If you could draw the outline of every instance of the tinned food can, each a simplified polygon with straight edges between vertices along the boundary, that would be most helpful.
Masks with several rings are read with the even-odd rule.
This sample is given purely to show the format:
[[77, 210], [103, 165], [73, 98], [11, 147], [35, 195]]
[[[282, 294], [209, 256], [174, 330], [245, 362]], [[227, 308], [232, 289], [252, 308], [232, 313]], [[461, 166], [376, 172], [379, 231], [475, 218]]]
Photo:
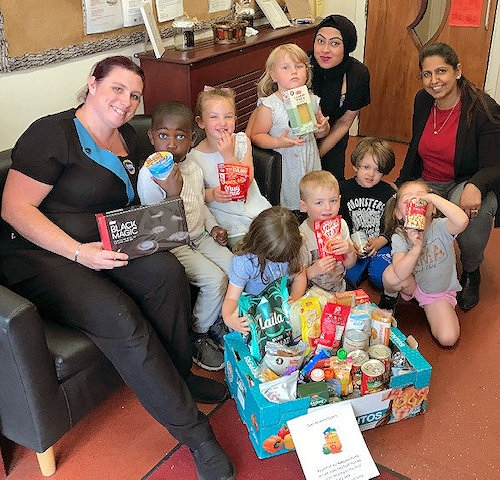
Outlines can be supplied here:
[[354, 350], [348, 353], [348, 359], [352, 360], [351, 376], [352, 378], [353, 388], [357, 390], [361, 390], [362, 373], [361, 368], [364, 363], [369, 360], [369, 356], [367, 352], [363, 350]]
[[357, 329], [351, 329], [345, 331], [343, 338], [343, 342], [342, 347], [348, 352], [355, 350], [367, 350], [369, 343], [369, 335], [365, 331]]
[[361, 394], [364, 395], [375, 393], [380, 391], [384, 389], [385, 381], [384, 376], [385, 372], [385, 368], [383, 363], [379, 360], [375, 359], [372, 359], [365, 362], [361, 367], [362, 374], [361, 387]]
[[389, 346], [379, 344], [381, 345], [374, 345], [368, 348], [368, 354], [371, 359], [376, 359], [381, 361], [384, 365], [385, 373], [385, 379], [388, 380], [391, 370], [391, 360], [392, 352]]

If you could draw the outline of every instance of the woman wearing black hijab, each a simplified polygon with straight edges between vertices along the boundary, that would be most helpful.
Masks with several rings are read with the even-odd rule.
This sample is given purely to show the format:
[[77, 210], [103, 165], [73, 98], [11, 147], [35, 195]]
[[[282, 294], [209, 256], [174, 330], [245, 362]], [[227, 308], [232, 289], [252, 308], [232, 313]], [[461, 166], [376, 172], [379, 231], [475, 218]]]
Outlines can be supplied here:
[[330, 15], [320, 22], [315, 32], [313, 54], [311, 61], [313, 73], [313, 92], [321, 98], [320, 104], [323, 114], [328, 117], [331, 127], [329, 134], [320, 141], [319, 148], [323, 169], [332, 172], [339, 181], [344, 179], [345, 153], [349, 136], [349, 129], [362, 108], [370, 103], [370, 76], [367, 67], [349, 54], [355, 50], [357, 42], [357, 35], [355, 26], [350, 20], [341, 15]]

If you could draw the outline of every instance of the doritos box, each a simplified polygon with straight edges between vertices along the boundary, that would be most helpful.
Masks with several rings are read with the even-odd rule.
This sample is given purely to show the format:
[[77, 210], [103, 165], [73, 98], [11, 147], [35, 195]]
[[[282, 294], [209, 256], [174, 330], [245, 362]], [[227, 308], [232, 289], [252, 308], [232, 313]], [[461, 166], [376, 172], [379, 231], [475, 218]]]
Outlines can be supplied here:
[[341, 216], [339, 215], [331, 219], [321, 220], [316, 220], [314, 223], [314, 228], [318, 250], [319, 257], [323, 258], [327, 256], [334, 256], [339, 261], [345, 260], [345, 255], [335, 255], [333, 251], [333, 240], [337, 239], [341, 237]]
[[307, 86], [302, 86], [297, 88], [282, 92], [283, 99], [291, 128], [291, 135], [298, 136], [317, 131], [316, 125], [316, 119], [311, 102], [311, 100]]
[[189, 237], [183, 202], [180, 197], [171, 197], [155, 205], [134, 206], [103, 213], [95, 214], [103, 246], [105, 250], [119, 251], [128, 254], [130, 259], [152, 254], [158, 251], [169, 250], [177, 246], [189, 243]]
[[221, 190], [227, 193], [230, 193], [233, 201], [240, 200], [245, 200], [247, 195], [249, 186], [250, 184], [249, 167], [245, 165], [230, 164], [224, 163], [218, 163], [218, 171], [220, 186]]

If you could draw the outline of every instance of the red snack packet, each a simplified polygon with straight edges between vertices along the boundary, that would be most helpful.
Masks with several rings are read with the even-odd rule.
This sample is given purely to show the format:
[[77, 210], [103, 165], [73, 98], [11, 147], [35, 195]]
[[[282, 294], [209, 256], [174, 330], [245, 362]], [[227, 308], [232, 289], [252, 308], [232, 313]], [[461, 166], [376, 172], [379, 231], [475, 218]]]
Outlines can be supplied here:
[[323, 349], [329, 350], [334, 355], [340, 346], [342, 338], [348, 319], [351, 307], [346, 305], [341, 305], [329, 302], [327, 302], [324, 307], [321, 319], [321, 333], [316, 346], [316, 352], [317, 352]]
[[242, 200], [246, 199], [250, 182], [249, 172], [250, 168], [245, 165], [241, 165], [222, 163], [218, 163], [218, 172], [221, 190], [232, 195], [231, 196], [233, 201]]
[[319, 257], [323, 258], [327, 256], [333, 256], [338, 261], [345, 261], [345, 255], [337, 255], [333, 253], [333, 248], [332, 241], [341, 237], [341, 216], [339, 215], [331, 219], [323, 220], [316, 220], [314, 223], [314, 228], [318, 250]]

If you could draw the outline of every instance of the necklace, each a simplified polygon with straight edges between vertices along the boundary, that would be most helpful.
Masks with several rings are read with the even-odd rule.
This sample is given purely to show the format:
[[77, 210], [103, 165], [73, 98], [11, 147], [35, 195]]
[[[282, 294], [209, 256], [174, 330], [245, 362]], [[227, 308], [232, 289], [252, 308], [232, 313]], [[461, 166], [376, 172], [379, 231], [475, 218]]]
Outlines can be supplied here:
[[110, 152], [114, 151], [113, 150], [113, 146], [115, 142], [115, 134], [116, 130], [113, 130], [110, 143], [108, 144], [104, 143], [94, 132], [90, 127], [87, 121], [85, 114], [82, 113], [82, 122], [84, 126], [88, 131], [94, 139], [98, 145], [99, 146]]
[[434, 102], [433, 111], [433, 131], [434, 135], [437, 135], [444, 127], [448, 121], [451, 117], [454, 111], [460, 100], [460, 96], [459, 98], [440, 127], [438, 129], [437, 126], [437, 118], [436, 120], [437, 114], [437, 107], [436, 102]]

